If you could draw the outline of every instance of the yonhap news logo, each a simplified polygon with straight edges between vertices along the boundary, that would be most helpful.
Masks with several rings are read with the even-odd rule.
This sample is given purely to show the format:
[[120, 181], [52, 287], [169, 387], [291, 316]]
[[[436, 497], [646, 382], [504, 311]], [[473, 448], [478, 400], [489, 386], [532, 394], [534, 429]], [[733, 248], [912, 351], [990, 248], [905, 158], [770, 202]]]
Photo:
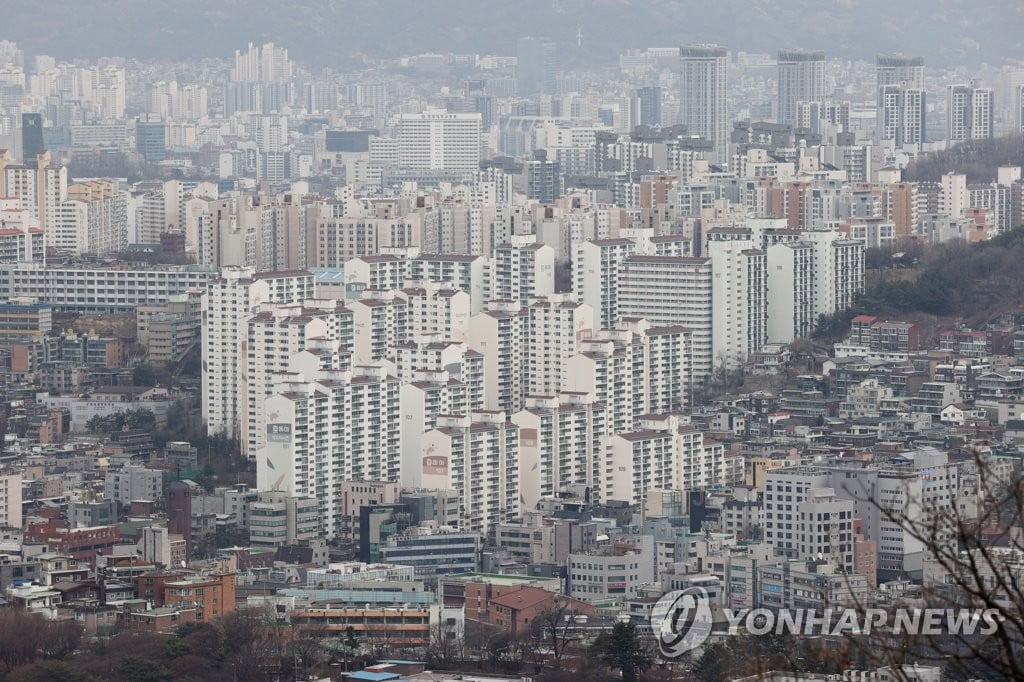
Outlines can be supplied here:
[[676, 658], [699, 647], [713, 634], [720, 636], [781, 634], [812, 636], [868, 635], [874, 630], [884, 630], [893, 635], [925, 636], [944, 635], [994, 635], [1001, 621], [1001, 614], [995, 609], [894, 609], [826, 609], [819, 611], [808, 609], [721, 609], [721, 618], [716, 629], [711, 601], [706, 591], [698, 586], [670, 592], [661, 597], [652, 609], [651, 625], [662, 656], [668, 659]]
[[692, 587], [684, 590], [676, 590], [663, 595], [653, 607], [651, 615], [651, 623], [654, 633], [658, 640], [660, 652], [666, 658], [675, 658], [702, 645], [711, 634], [713, 617], [710, 600], [706, 591], [698, 587]]

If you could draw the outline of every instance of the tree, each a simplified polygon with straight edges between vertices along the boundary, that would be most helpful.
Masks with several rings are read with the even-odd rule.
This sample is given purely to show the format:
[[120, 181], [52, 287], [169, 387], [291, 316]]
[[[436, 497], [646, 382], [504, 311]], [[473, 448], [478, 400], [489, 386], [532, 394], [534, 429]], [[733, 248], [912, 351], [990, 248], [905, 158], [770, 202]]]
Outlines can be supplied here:
[[465, 657], [464, 639], [447, 629], [442, 621], [431, 625], [429, 641], [426, 651], [427, 662], [431, 667], [444, 670], [451, 669], [461, 662]]
[[155, 386], [157, 383], [157, 376], [153, 366], [148, 363], [141, 363], [134, 368], [133, 373], [133, 384], [137, 386]]
[[567, 599], [556, 597], [551, 604], [542, 611], [532, 622], [532, 634], [537, 648], [542, 648], [550, 651], [555, 670], [561, 669], [562, 660], [567, 650], [575, 643], [579, 641], [579, 637], [575, 635], [576, 617], [580, 611]]
[[636, 627], [632, 622], [617, 622], [610, 632], [603, 633], [597, 638], [592, 646], [592, 652], [597, 655], [604, 664], [613, 669], [621, 670], [623, 682], [638, 682], [641, 674], [653, 664], [655, 658], [641, 640], [637, 632]]
[[117, 679], [128, 680], [135, 682], [160, 682], [172, 680], [174, 676], [166, 667], [155, 661], [137, 656], [126, 656], [115, 665], [114, 670]]

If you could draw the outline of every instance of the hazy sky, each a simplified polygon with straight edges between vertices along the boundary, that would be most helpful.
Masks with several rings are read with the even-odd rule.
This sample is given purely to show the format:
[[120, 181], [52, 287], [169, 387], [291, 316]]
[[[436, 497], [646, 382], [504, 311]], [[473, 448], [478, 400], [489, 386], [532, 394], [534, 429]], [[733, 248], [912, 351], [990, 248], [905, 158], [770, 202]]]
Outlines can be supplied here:
[[818, 48], [835, 57], [873, 59], [877, 51], [919, 54], [935, 65], [999, 63], [1009, 58], [1024, 59], [1024, 2], [1018, 0], [657, 0], [422, 0], [55, 0], [4, 0], [0, 38], [15, 40], [30, 54], [43, 53], [62, 58], [108, 56], [154, 57], [227, 56], [247, 40], [273, 40], [289, 48], [296, 58], [313, 65], [340, 65], [361, 51], [376, 57], [427, 52], [513, 53], [516, 36], [546, 34], [558, 40], [566, 63], [611, 63], [622, 49], [677, 45], [688, 42], [717, 42], [734, 50], [769, 51], [782, 47]]

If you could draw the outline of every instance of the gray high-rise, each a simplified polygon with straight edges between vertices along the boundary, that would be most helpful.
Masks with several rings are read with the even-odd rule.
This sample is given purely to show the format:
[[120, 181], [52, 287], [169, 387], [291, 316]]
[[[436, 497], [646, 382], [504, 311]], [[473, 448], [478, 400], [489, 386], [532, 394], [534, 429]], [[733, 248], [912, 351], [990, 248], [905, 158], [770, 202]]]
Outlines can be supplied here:
[[637, 89], [631, 102], [633, 109], [631, 116], [632, 125], [657, 126], [661, 124], [661, 109], [662, 95], [661, 88], [657, 86], [646, 86]]
[[26, 165], [35, 166], [37, 162], [37, 156], [44, 151], [42, 115], [38, 113], [23, 113], [21, 133], [22, 143], [22, 162]]
[[818, 102], [826, 97], [826, 72], [825, 55], [823, 51], [780, 50], [778, 54], [778, 98], [777, 121], [782, 124], [796, 126], [799, 118], [799, 110], [798, 106], [800, 102]]
[[712, 143], [714, 148], [714, 161], [719, 164], [728, 164], [730, 124], [727, 101], [728, 86], [727, 77], [727, 52], [725, 48], [714, 46], [691, 46], [681, 48], [681, 123], [687, 126], [689, 133], [703, 137]]
[[552, 94], [556, 93], [557, 47], [555, 42], [547, 38], [539, 37], [525, 37], [518, 40], [517, 45], [516, 89], [518, 95], [530, 95], [542, 93]]

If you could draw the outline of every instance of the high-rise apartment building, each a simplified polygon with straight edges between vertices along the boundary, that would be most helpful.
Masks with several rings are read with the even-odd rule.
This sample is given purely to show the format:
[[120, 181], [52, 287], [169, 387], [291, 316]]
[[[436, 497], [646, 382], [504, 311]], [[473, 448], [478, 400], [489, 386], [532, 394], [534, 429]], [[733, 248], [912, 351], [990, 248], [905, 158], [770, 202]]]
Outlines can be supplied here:
[[300, 497], [314, 497], [321, 503], [321, 525], [327, 538], [333, 538], [341, 532], [342, 517], [341, 482], [346, 481], [398, 481], [401, 475], [399, 383], [384, 367], [359, 366], [349, 370], [324, 370], [307, 375], [300, 373], [281, 375], [265, 405], [266, 448], [257, 460], [257, 481], [260, 490], [281, 492]]
[[293, 72], [293, 64], [289, 58], [287, 49], [275, 47], [274, 43], [267, 43], [261, 46], [257, 46], [250, 42], [245, 51], [235, 50], [235, 65], [231, 75], [233, 81], [244, 82], [277, 82], [291, 79]]
[[516, 85], [516, 91], [518, 95], [556, 94], [557, 50], [557, 44], [548, 38], [540, 37], [524, 37], [517, 40]]
[[563, 383], [566, 361], [576, 353], [581, 341], [593, 335], [593, 313], [588, 305], [579, 303], [569, 294], [553, 294], [545, 298], [533, 299], [526, 308], [526, 327], [524, 337], [525, 364], [524, 391], [526, 396], [551, 396], [556, 394]]
[[618, 299], [620, 274], [624, 259], [636, 251], [636, 241], [625, 238], [590, 240], [574, 246], [573, 271], [573, 292], [577, 300], [590, 306], [594, 314], [594, 330], [614, 329], [619, 322]]
[[479, 170], [481, 137], [481, 115], [477, 113], [449, 113], [441, 111], [430, 111], [417, 114], [401, 114], [398, 124], [398, 148], [399, 166], [415, 170], [446, 170], [472, 173]]
[[402, 473], [403, 484], [417, 487], [454, 490], [459, 493], [460, 515], [463, 530], [486, 534], [497, 525], [519, 517], [522, 507], [519, 478], [521, 465], [519, 459], [520, 428], [508, 420], [504, 410], [475, 412], [462, 416], [440, 417], [438, 427], [423, 435], [420, 465]]
[[[337, 301], [312, 299], [299, 303], [262, 303], [248, 316], [246, 339], [240, 350], [244, 371], [239, 380], [238, 390], [243, 396], [241, 422], [246, 433], [240, 444], [243, 454], [256, 455], [266, 442], [264, 401], [273, 393], [274, 376], [297, 368], [310, 372], [323, 369], [348, 369], [351, 363], [353, 328], [353, 313]], [[309, 358], [295, 358], [302, 351], [309, 351]]]
[[243, 347], [248, 338], [248, 316], [256, 305], [269, 302], [289, 303], [302, 301], [313, 296], [313, 277], [309, 272], [271, 273], [256, 275], [253, 268], [230, 267], [222, 270], [220, 278], [211, 281], [202, 300], [203, 421], [211, 433], [219, 433], [239, 438], [245, 438], [247, 425], [240, 421], [246, 396], [240, 389], [245, 368], [246, 356]]
[[897, 148], [909, 145], [919, 147], [925, 140], [926, 96], [924, 90], [892, 84], [879, 87], [879, 106], [876, 113], [876, 134], [879, 142], [889, 141]]
[[980, 88], [972, 80], [968, 85], [949, 85], [947, 92], [947, 141], [952, 142], [976, 139], [986, 139], [993, 137], [994, 109], [992, 88]]
[[554, 295], [554, 267], [555, 257], [553, 248], [547, 244], [537, 242], [532, 234], [522, 236], [513, 236], [510, 242], [502, 243], [495, 248], [491, 264], [488, 301], [514, 301], [526, 306], [532, 298]]
[[712, 265], [712, 298], [714, 302], [712, 340], [712, 351], [715, 365], [731, 369], [743, 365], [751, 355], [767, 344], [767, 254], [750, 239], [713, 239], [708, 242], [707, 253]]
[[605, 476], [606, 408], [597, 402], [593, 393], [564, 393], [548, 396], [527, 398], [525, 408], [512, 416], [512, 421], [518, 426], [520, 434], [519, 454], [521, 495], [525, 509], [534, 509], [539, 498], [555, 496], [562, 488], [573, 485], [587, 485], [599, 498]]
[[823, 51], [780, 50], [777, 59], [778, 78], [777, 101], [777, 122], [795, 127], [799, 122], [799, 111], [798, 104], [802, 102], [817, 102], [825, 98], [827, 85], [825, 55]]
[[100, 179], [71, 184], [67, 191], [67, 199], [57, 207], [53, 230], [46, 234], [47, 245], [64, 253], [73, 255], [88, 254], [106, 255], [119, 253], [128, 247], [128, 222], [126, 194], [120, 188], [117, 181]]
[[709, 377], [715, 360], [713, 353], [713, 318], [714, 306], [712, 298], [713, 277], [711, 258], [632, 255], [624, 259], [619, 285], [618, 300], [619, 319], [632, 318], [646, 318], [652, 325], [661, 326], [681, 325], [692, 333], [692, 371], [694, 380], [699, 383]]
[[926, 97], [924, 87], [924, 58], [895, 55], [878, 55], [876, 62], [877, 105], [876, 110], [876, 138], [880, 141], [891, 141], [897, 148], [907, 145], [921, 145], [925, 140]]
[[486, 310], [472, 317], [467, 328], [467, 344], [484, 357], [484, 405], [487, 410], [502, 410], [511, 415], [522, 409], [524, 394], [525, 343], [527, 322], [527, 314], [517, 301], [492, 300]]
[[712, 143], [714, 150], [714, 161], [720, 164], [728, 163], [730, 124], [727, 99], [728, 94], [727, 53], [726, 48], [710, 46], [681, 47], [681, 90], [680, 95], [681, 113], [680, 122], [687, 126], [690, 135], [699, 135]]

